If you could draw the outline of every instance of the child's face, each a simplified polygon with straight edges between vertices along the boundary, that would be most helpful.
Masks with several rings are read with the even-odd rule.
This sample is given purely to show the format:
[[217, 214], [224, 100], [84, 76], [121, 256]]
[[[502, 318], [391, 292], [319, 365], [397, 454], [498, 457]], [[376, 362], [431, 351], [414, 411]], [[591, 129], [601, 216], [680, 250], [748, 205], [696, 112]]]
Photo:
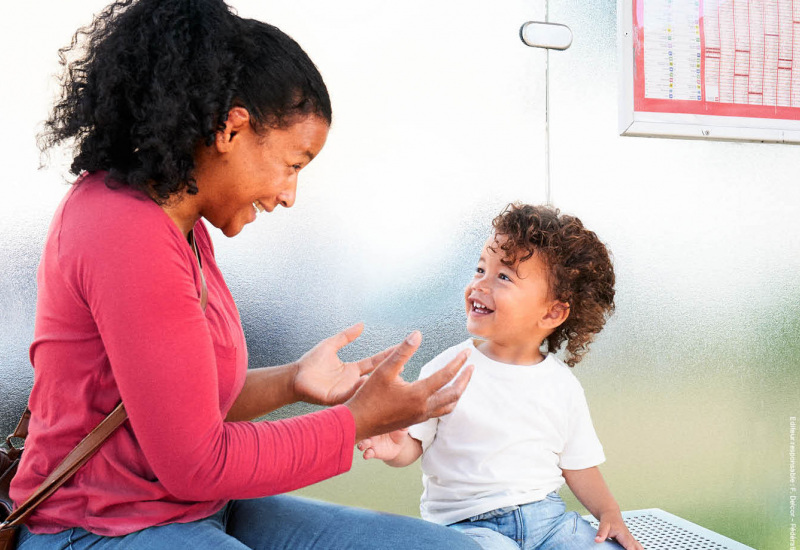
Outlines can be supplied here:
[[488, 239], [484, 245], [474, 277], [465, 289], [465, 297], [467, 317], [467, 330], [473, 335], [503, 346], [537, 348], [553, 328], [545, 328], [542, 322], [556, 301], [550, 297], [546, 268], [538, 254], [509, 267], [500, 262], [505, 256], [499, 245], [505, 241], [505, 237], [501, 235], [496, 243], [494, 235]]

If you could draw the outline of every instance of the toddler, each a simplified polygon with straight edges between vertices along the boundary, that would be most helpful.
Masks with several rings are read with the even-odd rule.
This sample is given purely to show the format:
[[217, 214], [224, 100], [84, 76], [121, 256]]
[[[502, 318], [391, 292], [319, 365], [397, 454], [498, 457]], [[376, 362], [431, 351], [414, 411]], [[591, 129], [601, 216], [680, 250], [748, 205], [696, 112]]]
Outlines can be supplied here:
[[[614, 271], [605, 245], [578, 220], [550, 207], [512, 204], [493, 221], [494, 234], [485, 242], [474, 277], [465, 290], [467, 329], [475, 337], [447, 350], [423, 367], [419, 378], [430, 376], [464, 349], [470, 350], [475, 372], [453, 413], [395, 432], [365, 440], [358, 445], [365, 459], [378, 458], [395, 467], [406, 466], [422, 456], [424, 494], [421, 499], [421, 517], [464, 532], [486, 549], [610, 549], [643, 550], [623, 522], [620, 511], [597, 466], [606, 459], [593, 427], [581, 384], [568, 368], [578, 363], [614, 308]], [[575, 512], [567, 512], [557, 491], [565, 481], [582, 504], [600, 521], [597, 532]], [[566, 342], [566, 364], [552, 354]]]

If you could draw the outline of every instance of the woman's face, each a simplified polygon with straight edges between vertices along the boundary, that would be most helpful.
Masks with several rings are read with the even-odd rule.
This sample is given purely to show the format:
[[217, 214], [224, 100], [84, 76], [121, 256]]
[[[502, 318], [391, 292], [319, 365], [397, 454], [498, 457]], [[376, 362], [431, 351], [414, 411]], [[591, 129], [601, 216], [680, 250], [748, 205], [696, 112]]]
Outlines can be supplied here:
[[272, 212], [278, 205], [288, 208], [294, 205], [299, 172], [320, 152], [327, 138], [329, 127], [325, 120], [313, 115], [303, 118], [283, 129], [267, 129], [258, 134], [251, 128], [248, 111], [235, 107], [229, 115], [225, 131], [218, 133], [215, 145], [198, 159], [196, 174], [201, 208], [199, 214], [229, 237], [239, 233], [245, 225], [255, 220], [258, 211]]

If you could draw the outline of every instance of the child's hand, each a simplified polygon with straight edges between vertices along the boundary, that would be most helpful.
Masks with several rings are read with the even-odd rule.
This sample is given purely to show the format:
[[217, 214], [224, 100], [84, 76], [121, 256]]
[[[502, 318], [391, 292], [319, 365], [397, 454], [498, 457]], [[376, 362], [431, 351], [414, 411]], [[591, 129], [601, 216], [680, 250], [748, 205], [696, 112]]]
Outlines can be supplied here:
[[374, 458], [386, 461], [391, 461], [397, 458], [403, 448], [407, 438], [410, 438], [407, 428], [361, 440], [356, 447], [363, 452], [363, 458], [366, 460]]
[[595, 542], [599, 543], [604, 541], [608, 538], [613, 538], [622, 546], [627, 550], [644, 550], [642, 545], [635, 539], [626, 526], [619, 511], [614, 511], [606, 514], [602, 514], [599, 520], [599, 526]]

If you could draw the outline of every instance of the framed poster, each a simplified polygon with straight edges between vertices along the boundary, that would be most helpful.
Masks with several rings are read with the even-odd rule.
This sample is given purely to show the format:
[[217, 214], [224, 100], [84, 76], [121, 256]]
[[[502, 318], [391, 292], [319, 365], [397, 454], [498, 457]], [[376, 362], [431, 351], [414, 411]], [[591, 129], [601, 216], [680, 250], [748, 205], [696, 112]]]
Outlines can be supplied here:
[[625, 135], [800, 143], [800, 0], [619, 0], [618, 8], [621, 68], [620, 91], [620, 134]]

